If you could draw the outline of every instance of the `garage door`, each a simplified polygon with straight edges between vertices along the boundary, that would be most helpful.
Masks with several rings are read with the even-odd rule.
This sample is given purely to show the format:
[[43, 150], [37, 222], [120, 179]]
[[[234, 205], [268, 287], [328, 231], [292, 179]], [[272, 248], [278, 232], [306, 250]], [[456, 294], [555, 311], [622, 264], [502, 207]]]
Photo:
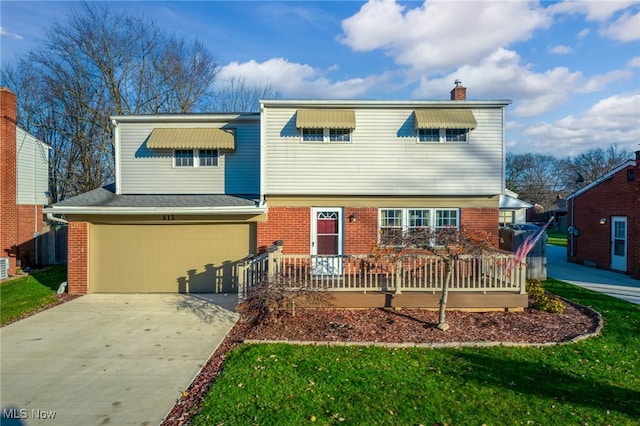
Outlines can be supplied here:
[[205, 224], [183, 225], [121, 225], [93, 224], [90, 233], [90, 249], [89, 292], [159, 292], [216, 293], [237, 291], [237, 272], [239, 264], [248, 254], [255, 252], [255, 224]]

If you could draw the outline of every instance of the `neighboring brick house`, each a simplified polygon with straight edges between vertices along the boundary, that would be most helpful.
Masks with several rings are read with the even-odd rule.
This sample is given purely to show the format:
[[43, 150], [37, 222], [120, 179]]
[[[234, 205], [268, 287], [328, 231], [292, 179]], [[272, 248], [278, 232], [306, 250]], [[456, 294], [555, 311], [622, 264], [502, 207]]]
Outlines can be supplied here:
[[39, 244], [43, 228], [43, 206], [48, 204], [48, 176], [49, 146], [17, 126], [17, 110], [16, 95], [8, 88], [0, 88], [0, 223], [0, 258], [9, 258], [8, 274], [13, 275], [20, 268], [32, 267], [40, 263], [41, 248]]
[[567, 197], [567, 209], [569, 232], [567, 255], [569, 261], [605, 269], [629, 273], [633, 278], [640, 279], [640, 151], [637, 151], [635, 160], [628, 160], [597, 180]]
[[280, 239], [286, 254], [370, 254], [375, 245], [384, 244], [384, 235], [417, 227], [456, 227], [498, 235], [500, 196], [504, 191], [505, 109], [510, 100], [466, 101], [465, 88], [459, 85], [452, 90], [450, 101], [399, 101], [261, 100], [260, 113], [228, 114], [187, 114], [113, 117], [116, 169], [115, 184], [57, 203], [46, 211], [69, 218], [69, 291], [73, 293], [100, 292], [177, 292], [234, 291], [237, 287], [237, 268], [247, 255], [260, 253]]

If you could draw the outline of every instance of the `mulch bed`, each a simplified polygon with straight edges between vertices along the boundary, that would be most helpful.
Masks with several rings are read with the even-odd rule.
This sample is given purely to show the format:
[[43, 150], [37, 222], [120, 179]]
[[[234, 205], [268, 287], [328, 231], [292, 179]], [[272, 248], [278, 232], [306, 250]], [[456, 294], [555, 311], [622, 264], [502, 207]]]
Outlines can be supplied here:
[[375, 309], [350, 310], [322, 309], [298, 310], [295, 317], [285, 313], [275, 320], [253, 323], [244, 318], [238, 322], [201, 370], [190, 386], [163, 421], [162, 426], [185, 425], [198, 410], [210, 386], [222, 371], [226, 353], [246, 340], [269, 341], [312, 342], [319, 345], [331, 342], [386, 344], [453, 344], [499, 342], [525, 345], [560, 344], [574, 341], [584, 336], [600, 333], [601, 317], [593, 310], [564, 300], [565, 311], [559, 315], [528, 309], [523, 312], [499, 312], [479, 313], [448, 311], [445, 316], [451, 328], [446, 333], [436, 328], [438, 313], [434, 311], [414, 309], [393, 310]]

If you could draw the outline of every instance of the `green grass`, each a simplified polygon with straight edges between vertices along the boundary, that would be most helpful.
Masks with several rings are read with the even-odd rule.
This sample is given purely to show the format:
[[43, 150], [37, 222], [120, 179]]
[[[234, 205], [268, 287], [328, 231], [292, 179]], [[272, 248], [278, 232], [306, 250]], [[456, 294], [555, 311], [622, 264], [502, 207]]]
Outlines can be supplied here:
[[272, 425], [309, 424], [444, 425], [637, 425], [640, 413], [640, 306], [635, 305], [554, 280], [544, 283], [549, 291], [594, 308], [603, 314], [606, 323], [601, 336], [568, 345], [539, 348], [492, 347], [438, 350], [430, 349], [389, 349], [369, 347], [325, 347], [277, 345], [244, 345], [229, 353], [223, 372], [210, 389], [201, 411], [193, 420], [194, 425], [240, 425], [251, 424]]
[[566, 247], [567, 245], [567, 234], [564, 232], [559, 232], [555, 230], [548, 230], [547, 233], [548, 238], [547, 243], [549, 244]]
[[55, 301], [55, 294], [60, 284], [66, 280], [67, 273], [66, 266], [60, 265], [42, 271], [36, 272], [31, 275], [5, 282], [0, 285], [0, 324], [2, 325], [15, 320], [26, 314], [33, 312]]

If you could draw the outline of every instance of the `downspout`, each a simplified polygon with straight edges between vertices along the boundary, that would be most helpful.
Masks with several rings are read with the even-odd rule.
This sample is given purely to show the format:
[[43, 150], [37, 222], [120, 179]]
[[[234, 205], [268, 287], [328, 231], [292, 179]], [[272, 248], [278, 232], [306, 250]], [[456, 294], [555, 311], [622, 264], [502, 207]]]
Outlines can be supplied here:
[[47, 213], [47, 220], [51, 222], [55, 222], [59, 223], [68, 224], [68, 221], [54, 216], [53, 215], [52, 213]]
[[574, 210], [576, 197], [571, 198], [571, 225], [572, 232], [570, 233], [571, 239], [571, 244], [570, 257], [574, 257], [575, 255], [575, 208]]
[[114, 158], [114, 169], [115, 177], [114, 175], [115, 185], [115, 194], [120, 196], [121, 192], [120, 164], [120, 132], [117, 120], [118, 119], [112, 118], [111, 122], [113, 130]]

